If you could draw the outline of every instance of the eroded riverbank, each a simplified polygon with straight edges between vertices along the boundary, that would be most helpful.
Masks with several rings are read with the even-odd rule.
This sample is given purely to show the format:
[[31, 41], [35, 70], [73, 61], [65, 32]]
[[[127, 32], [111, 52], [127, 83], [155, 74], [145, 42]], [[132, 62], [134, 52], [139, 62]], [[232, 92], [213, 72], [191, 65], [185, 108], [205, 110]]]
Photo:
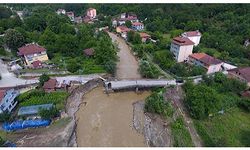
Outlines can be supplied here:
[[133, 103], [139, 100], [143, 100], [150, 95], [150, 91], [145, 91], [137, 95], [135, 92], [126, 92], [112, 93], [108, 95], [104, 93], [103, 88], [99, 86], [83, 96], [83, 101], [84, 105], [81, 105], [80, 108], [76, 114], [77, 125], [76, 129], [77, 143], [78, 146], [120, 146], [124, 147], [131, 146], [135, 147], [140, 146], [147, 146], [145, 142], [143, 134], [138, 133], [133, 127]]

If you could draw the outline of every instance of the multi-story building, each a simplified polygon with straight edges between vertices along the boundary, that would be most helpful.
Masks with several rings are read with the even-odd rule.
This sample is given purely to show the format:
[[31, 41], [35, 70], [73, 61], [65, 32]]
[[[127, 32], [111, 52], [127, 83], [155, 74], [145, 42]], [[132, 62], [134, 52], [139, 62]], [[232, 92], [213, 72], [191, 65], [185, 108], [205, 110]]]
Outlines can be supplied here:
[[127, 13], [123, 13], [120, 15], [121, 16], [112, 20], [112, 26], [115, 27], [119, 25], [123, 25], [127, 22], [125, 21], [130, 21], [131, 23], [138, 22], [139, 21], [136, 15], [135, 14]]
[[133, 22], [131, 28], [132, 26], [132, 29], [136, 31], [140, 31], [144, 30], [144, 24], [139, 22]]
[[96, 14], [96, 9], [92, 8], [89, 8], [86, 13], [87, 16], [91, 18], [91, 19], [96, 18], [97, 12]]
[[26, 44], [25, 46], [18, 48], [19, 52], [18, 53], [19, 56], [23, 56], [21, 57], [23, 58], [25, 63], [27, 66], [31, 66], [33, 63], [33, 62], [38, 60], [42, 62], [44, 62], [48, 60], [48, 55], [47, 57], [46, 49], [41, 46], [37, 45], [39, 44], [31, 43], [33, 44]]
[[15, 99], [19, 94], [19, 92], [13, 89], [8, 89], [10, 90], [0, 90], [0, 113], [7, 112], [11, 112], [17, 104], [17, 100], [16, 102]]
[[193, 31], [185, 32], [181, 35], [184, 37], [187, 37], [188, 38], [192, 41], [194, 42], [194, 46], [197, 46], [200, 42], [201, 37], [201, 33], [197, 30], [198, 31]]
[[208, 55], [204, 53], [195, 53], [191, 55], [189, 55], [188, 60], [188, 62], [192, 64], [197, 66], [201, 66], [205, 68], [207, 70], [207, 74], [209, 74], [221, 71], [222, 70], [222, 66], [223, 62], [220, 60]]
[[194, 46], [194, 42], [193, 42], [189, 39], [185, 37], [175, 37], [172, 41], [170, 51], [174, 54], [174, 58], [175, 58], [177, 62], [182, 62], [187, 61], [188, 57], [188, 56], [192, 54], [193, 46]]
[[244, 67], [240, 68], [237, 68], [229, 70], [228, 71], [228, 77], [233, 78], [235, 78], [243, 82], [247, 83], [247, 84], [250, 88], [250, 67]]

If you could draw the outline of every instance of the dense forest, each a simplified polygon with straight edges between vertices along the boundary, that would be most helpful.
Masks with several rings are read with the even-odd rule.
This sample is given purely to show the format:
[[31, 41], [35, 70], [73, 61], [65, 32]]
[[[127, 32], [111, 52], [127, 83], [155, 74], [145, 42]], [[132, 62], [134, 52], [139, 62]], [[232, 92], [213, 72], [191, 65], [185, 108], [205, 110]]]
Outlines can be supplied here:
[[[174, 63], [171, 53], [167, 51], [170, 47], [171, 38], [185, 31], [194, 30], [199, 30], [202, 34], [201, 42], [198, 47], [195, 47], [194, 52], [204, 52], [230, 63], [241, 66], [246, 66], [250, 65], [250, 48], [244, 45], [245, 41], [249, 39], [250, 31], [250, 21], [249, 17], [250, 11], [249, 5], [245, 4], [177, 4], [90, 4], [7, 4], [15, 10], [23, 10], [26, 17], [23, 24], [18, 17], [10, 17], [10, 10], [5, 10], [1, 8], [0, 32], [4, 33], [7, 29], [11, 28], [15, 29], [25, 37], [20, 39], [21, 43], [17, 42], [15, 46], [19, 46], [24, 42], [34, 41], [43, 44], [50, 49], [49, 53], [51, 57], [54, 52], [58, 52], [63, 47], [68, 49], [62, 54], [72, 55], [72, 49], [80, 50], [89, 47], [98, 45], [94, 40], [90, 40], [86, 43], [83, 38], [74, 35], [74, 29], [68, 18], [64, 16], [56, 16], [54, 12], [59, 8], [63, 8], [69, 11], [73, 11], [76, 16], [83, 15], [89, 6], [96, 8], [99, 20], [96, 24], [91, 27], [88, 25], [80, 25], [87, 30], [83, 34], [85, 39], [93, 38], [93, 28], [107, 25], [111, 27], [111, 18], [123, 12], [134, 12], [138, 17], [146, 26], [146, 32], [150, 33], [154, 39], [158, 39], [159, 43], [152, 45], [151, 43], [143, 45], [135, 43], [133, 49], [139, 53], [145, 51], [154, 56], [154, 61], [158, 63], [163, 69], [173, 72], [181, 72], [176, 76], [182, 76], [195, 75], [204, 71], [197, 69], [193, 71], [185, 71], [185, 67]], [[46, 36], [50, 36], [50, 40], [44, 41]], [[57, 38], [52, 38], [57, 34]], [[79, 39], [83, 41], [78, 43]], [[77, 55], [80, 53], [74, 53]], [[179, 71], [184, 70], [184, 72]]]
[[[0, 28], [1, 33], [6, 35], [2, 38], [1, 36], [1, 45], [5, 44], [11, 49], [14, 56], [15, 56], [18, 48], [28, 43], [35, 42], [47, 49], [47, 52], [51, 62], [57, 65], [61, 68], [65, 68], [72, 73], [86, 73], [84, 74], [93, 73], [106, 72], [113, 73], [115, 70], [116, 50], [107, 33], [101, 31], [97, 31], [95, 26], [88, 24], [74, 25], [66, 15], [58, 15], [54, 12], [57, 10], [49, 5], [26, 5], [22, 10], [24, 10], [24, 17], [23, 21], [15, 14], [5, 7], [1, 7], [1, 11]], [[90, 58], [84, 55], [83, 50], [89, 48], [94, 48], [95, 52], [95, 56]], [[14, 9], [20, 8], [24, 5], [15, 5]], [[1, 50], [1, 54], [5, 53], [2, 46]]]

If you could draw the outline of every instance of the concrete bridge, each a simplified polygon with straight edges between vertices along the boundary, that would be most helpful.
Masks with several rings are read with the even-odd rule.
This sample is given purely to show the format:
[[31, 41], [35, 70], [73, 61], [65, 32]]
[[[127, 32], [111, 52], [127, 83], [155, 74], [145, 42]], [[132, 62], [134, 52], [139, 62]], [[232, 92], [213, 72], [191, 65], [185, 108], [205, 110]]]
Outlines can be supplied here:
[[104, 81], [105, 87], [107, 91], [123, 90], [136, 89], [136, 90], [141, 89], [148, 88], [159, 87], [163, 87], [173, 85], [177, 85], [176, 80], [172, 80], [150, 79], [140, 79], [136, 80], [122, 80], [108, 81]]

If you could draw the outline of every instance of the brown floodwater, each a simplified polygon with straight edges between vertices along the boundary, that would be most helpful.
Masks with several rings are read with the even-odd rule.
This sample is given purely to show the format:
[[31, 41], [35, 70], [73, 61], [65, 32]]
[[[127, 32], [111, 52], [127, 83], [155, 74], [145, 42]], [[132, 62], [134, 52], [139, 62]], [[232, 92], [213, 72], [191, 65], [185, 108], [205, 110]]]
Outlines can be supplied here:
[[77, 124], [76, 133], [78, 146], [91, 147], [107, 147], [111, 146], [116, 147], [141, 147], [146, 146], [145, 143], [144, 136], [136, 131], [133, 127], [133, 103], [139, 100], [143, 100], [150, 95], [150, 91], [145, 91], [137, 95], [135, 92], [125, 92], [111, 93], [108, 95], [104, 93], [103, 87], [97, 87], [85, 95], [84, 94], [83, 101], [84, 102], [80, 107], [80, 108], [76, 114]]

